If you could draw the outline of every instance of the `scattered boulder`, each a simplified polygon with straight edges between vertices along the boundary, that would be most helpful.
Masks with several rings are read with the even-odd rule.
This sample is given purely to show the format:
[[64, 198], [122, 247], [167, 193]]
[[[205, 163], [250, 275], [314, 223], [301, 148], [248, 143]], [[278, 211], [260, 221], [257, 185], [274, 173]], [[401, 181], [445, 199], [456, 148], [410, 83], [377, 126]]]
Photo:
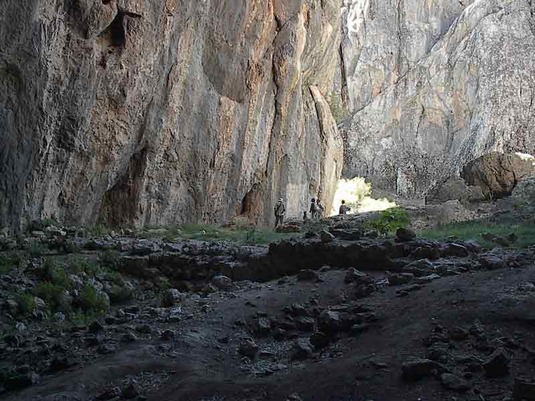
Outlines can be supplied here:
[[323, 243], [329, 243], [334, 241], [336, 237], [331, 233], [329, 231], [323, 230], [320, 233], [320, 238]]
[[298, 338], [294, 344], [292, 353], [291, 358], [293, 360], [303, 360], [308, 359], [312, 355], [313, 351], [312, 346], [309, 340], [304, 338]]
[[469, 383], [465, 380], [456, 375], [449, 373], [443, 373], [440, 377], [441, 383], [444, 387], [451, 390], [460, 392], [464, 392], [469, 391], [470, 387]]
[[254, 340], [250, 338], [247, 338], [242, 340], [239, 346], [238, 351], [240, 354], [249, 358], [252, 360], [256, 357], [257, 353], [258, 353], [259, 347], [254, 341]]
[[399, 228], [396, 232], [396, 237], [397, 241], [401, 242], [405, 242], [412, 241], [416, 239], [416, 235], [415, 231], [409, 228]]
[[429, 191], [425, 199], [425, 204], [442, 204], [451, 200], [457, 200], [466, 205], [467, 204], [484, 201], [485, 197], [481, 188], [477, 186], [469, 186], [464, 179], [458, 176], [453, 176], [448, 178], [444, 181], [436, 185]]
[[403, 267], [402, 271], [405, 273], [410, 273], [417, 277], [422, 277], [427, 276], [435, 272], [435, 267], [433, 263], [426, 259], [422, 259], [413, 262]]
[[515, 379], [514, 389], [513, 393], [513, 397], [514, 401], [535, 401], [535, 382], [529, 382], [525, 380]]
[[535, 175], [535, 159], [533, 156], [516, 153], [512, 154], [506, 154], [495, 152], [491, 152], [469, 163], [463, 167], [461, 175], [468, 184], [480, 187], [484, 195], [489, 199], [499, 199], [510, 195], [518, 182], [523, 178]]
[[484, 254], [480, 255], [479, 260], [480, 263], [482, 268], [490, 270], [494, 270], [506, 268], [507, 266], [503, 258], [494, 254], [488, 253], [489, 254]]
[[344, 283], [349, 284], [349, 283], [366, 284], [372, 284], [374, 281], [373, 277], [358, 270], [353, 268], [349, 268], [344, 278]]
[[220, 290], [230, 290], [234, 288], [234, 285], [232, 281], [229, 277], [222, 275], [217, 275], [219, 276], [215, 276], [211, 281], [211, 284], [215, 287]]
[[319, 332], [315, 332], [310, 336], [309, 341], [316, 349], [321, 349], [327, 347], [330, 341], [329, 336], [322, 332], [317, 331]]
[[438, 369], [440, 366], [438, 363], [429, 359], [413, 359], [406, 362], [402, 365], [402, 376], [404, 380], [409, 381], [417, 381], [426, 377], [432, 375], [433, 371]]
[[401, 273], [397, 274], [390, 274], [388, 275], [388, 279], [389, 285], [394, 286], [409, 284], [414, 278], [414, 274], [412, 273]]
[[184, 299], [184, 294], [179, 291], [178, 289], [172, 288], [167, 290], [166, 290], [163, 295], [162, 302], [162, 306], [167, 307], [171, 307], [175, 305]]
[[127, 399], [132, 399], [137, 397], [141, 394], [139, 390], [136, 382], [132, 381], [130, 381], [126, 386], [122, 388], [121, 393], [122, 398]]
[[498, 348], [489, 356], [487, 360], [483, 362], [483, 368], [487, 377], [491, 378], [495, 378], [505, 376], [509, 373], [509, 357], [505, 352], [503, 348]]
[[308, 281], [317, 280], [320, 278], [318, 273], [316, 271], [308, 269], [303, 269], [305, 270], [300, 270], [297, 275], [297, 279], [301, 281]]

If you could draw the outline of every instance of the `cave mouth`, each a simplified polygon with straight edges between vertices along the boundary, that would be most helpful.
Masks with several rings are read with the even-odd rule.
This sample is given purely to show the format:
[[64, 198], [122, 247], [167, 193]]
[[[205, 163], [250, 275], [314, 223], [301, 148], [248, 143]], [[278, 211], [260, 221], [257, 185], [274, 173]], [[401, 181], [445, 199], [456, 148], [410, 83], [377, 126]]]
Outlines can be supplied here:
[[259, 184], [254, 184], [251, 189], [247, 193], [242, 200], [239, 215], [246, 218], [250, 219], [259, 216], [263, 205], [263, 201], [261, 188]]

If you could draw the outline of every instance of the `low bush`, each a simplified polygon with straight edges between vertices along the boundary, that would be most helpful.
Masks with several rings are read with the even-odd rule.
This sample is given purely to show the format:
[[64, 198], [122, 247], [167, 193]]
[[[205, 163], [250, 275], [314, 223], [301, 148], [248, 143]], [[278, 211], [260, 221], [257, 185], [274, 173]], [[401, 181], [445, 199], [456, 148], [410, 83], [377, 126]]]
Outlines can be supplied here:
[[396, 232], [399, 228], [403, 228], [407, 227], [410, 223], [410, 218], [408, 214], [404, 209], [398, 207], [394, 207], [380, 212], [379, 217], [368, 221], [366, 224], [366, 228], [374, 230], [384, 235], [388, 234], [392, 234]]

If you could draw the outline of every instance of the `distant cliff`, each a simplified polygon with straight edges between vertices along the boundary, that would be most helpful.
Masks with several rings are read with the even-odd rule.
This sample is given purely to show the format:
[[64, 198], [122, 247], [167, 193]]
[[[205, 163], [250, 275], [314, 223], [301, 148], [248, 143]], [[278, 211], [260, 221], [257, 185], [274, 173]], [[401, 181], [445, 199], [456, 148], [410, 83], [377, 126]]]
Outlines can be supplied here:
[[432, 0], [423, 2], [419, 0], [345, 0], [343, 19], [344, 36], [341, 51], [343, 65], [339, 91], [350, 116], [343, 125], [343, 134], [347, 143], [345, 176], [368, 176], [378, 186], [408, 197], [422, 195], [436, 182], [460, 170], [465, 163], [491, 150], [535, 153], [535, 3], [528, 0]]
[[343, 164], [342, 142], [324, 95], [330, 90], [337, 65], [340, 39], [340, 2], [332, 0], [208, 0], [202, 1], [152, 0], [4, 0], [0, 12], [0, 226], [18, 228], [29, 220], [54, 216], [65, 223], [92, 224], [99, 220], [118, 225], [168, 224], [178, 222], [224, 222], [240, 214], [258, 222], [270, 222], [273, 205], [281, 195], [288, 201], [288, 215], [298, 215], [306, 206], [310, 196], [318, 195], [330, 202]]

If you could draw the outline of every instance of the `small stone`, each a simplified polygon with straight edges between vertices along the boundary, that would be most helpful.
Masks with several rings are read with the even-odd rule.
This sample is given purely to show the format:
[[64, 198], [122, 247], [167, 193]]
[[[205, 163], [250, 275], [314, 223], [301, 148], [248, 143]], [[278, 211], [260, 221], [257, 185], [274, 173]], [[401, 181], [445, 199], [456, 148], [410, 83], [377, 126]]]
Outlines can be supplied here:
[[535, 401], [535, 382], [530, 382], [523, 380], [515, 379], [514, 389], [513, 393], [513, 397], [515, 401]]
[[469, 335], [469, 331], [460, 327], [455, 327], [449, 330], [450, 338], [454, 340], [455, 341], [463, 341], [467, 339]]
[[483, 368], [487, 377], [491, 378], [495, 378], [505, 376], [509, 373], [509, 358], [505, 352], [503, 348], [498, 348], [493, 352], [485, 362], [483, 362]]
[[100, 322], [96, 321], [93, 321], [88, 327], [88, 332], [91, 333], [97, 333], [103, 331], [104, 331], [104, 327]]
[[341, 330], [342, 326], [342, 321], [339, 313], [334, 311], [327, 310], [322, 312], [318, 318], [318, 326], [321, 331], [331, 335]]
[[450, 243], [445, 245], [445, 247], [442, 252], [443, 256], [448, 256], [465, 257], [469, 256], [470, 253], [466, 247], [462, 245], [455, 243]]
[[432, 360], [435, 361], [442, 361], [445, 359], [449, 352], [449, 344], [442, 342], [436, 342], [432, 344], [431, 344], [427, 351], [427, 357]]
[[505, 261], [500, 257], [493, 255], [488, 254], [486, 255], [481, 255], [479, 259], [479, 261], [482, 267], [489, 270], [493, 270], [502, 269], [507, 267]]
[[330, 243], [334, 241], [336, 237], [331, 233], [325, 230], [323, 230], [320, 232], [320, 236], [321, 242], [326, 243]]
[[414, 274], [410, 273], [401, 273], [399, 274], [392, 274], [388, 276], [388, 279], [389, 285], [394, 286], [402, 285], [410, 283], [414, 278]]
[[317, 272], [309, 269], [305, 269], [307, 270], [300, 270], [297, 276], [297, 279], [301, 281], [305, 281], [318, 280], [319, 276]]
[[120, 339], [122, 342], [129, 343], [135, 342], [138, 340], [137, 336], [130, 330], [128, 331], [122, 335], [121, 335]]
[[114, 344], [108, 343], [104, 343], [106, 344], [102, 344], [96, 349], [97, 353], [105, 355], [108, 354], [112, 354], [117, 352], [117, 348]]
[[211, 284], [215, 287], [220, 290], [230, 290], [234, 288], [234, 285], [232, 281], [229, 277], [222, 275], [218, 275], [220, 276], [216, 276], [211, 280]]
[[161, 339], [165, 341], [172, 341], [175, 337], [175, 332], [171, 330], [168, 329], [168, 330], [163, 331], [161, 335]]
[[416, 239], [416, 233], [412, 229], [406, 228], [399, 228], [396, 232], [396, 239], [400, 242], [407, 242]]
[[416, 278], [415, 281], [418, 284], [425, 284], [430, 282], [441, 278], [441, 276], [437, 274], [432, 274], [425, 276]]
[[321, 349], [327, 347], [329, 343], [329, 338], [325, 333], [321, 332], [315, 332], [310, 336], [309, 341], [316, 349]]
[[292, 360], [303, 360], [307, 359], [311, 356], [313, 352], [312, 347], [308, 339], [299, 338], [294, 344], [293, 351], [291, 357]]
[[372, 284], [374, 281], [373, 277], [358, 270], [353, 268], [349, 268], [344, 278], [344, 283], [349, 284], [349, 283], [366, 284]]
[[162, 300], [162, 306], [167, 307], [171, 307], [178, 303], [182, 300], [184, 299], [184, 294], [179, 291], [178, 289], [172, 288], [173, 289], [168, 289], [164, 294]]
[[135, 327], [135, 330], [140, 333], [143, 334], [152, 334], [152, 329], [150, 325], [146, 324], [142, 324]]
[[417, 381], [432, 374], [432, 371], [438, 368], [440, 366], [435, 362], [428, 359], [414, 359], [404, 363], [402, 366], [402, 376], [404, 380], [409, 381]]
[[269, 335], [269, 334], [271, 330], [271, 322], [268, 318], [264, 317], [261, 317], [256, 320], [255, 325], [255, 332], [259, 335]]
[[96, 400], [107, 400], [115, 398], [120, 396], [121, 395], [121, 391], [119, 387], [114, 387], [103, 390], [100, 394], [96, 396]]
[[52, 359], [49, 365], [48, 372], [55, 373], [53, 372], [58, 372], [69, 368], [70, 367], [74, 365], [74, 364], [69, 358], [65, 357], [61, 357], [57, 356]]
[[443, 373], [440, 377], [442, 385], [446, 388], [455, 391], [462, 392], [469, 391], [470, 387], [469, 383], [465, 380], [453, 374], [447, 373]]
[[132, 381], [124, 387], [121, 391], [121, 394], [122, 398], [127, 399], [132, 399], [140, 395], [137, 385], [134, 381]]
[[252, 360], [255, 358], [258, 352], [259, 348], [257, 344], [251, 339], [244, 339], [241, 343], [239, 347], [238, 351], [240, 354], [249, 358]]

